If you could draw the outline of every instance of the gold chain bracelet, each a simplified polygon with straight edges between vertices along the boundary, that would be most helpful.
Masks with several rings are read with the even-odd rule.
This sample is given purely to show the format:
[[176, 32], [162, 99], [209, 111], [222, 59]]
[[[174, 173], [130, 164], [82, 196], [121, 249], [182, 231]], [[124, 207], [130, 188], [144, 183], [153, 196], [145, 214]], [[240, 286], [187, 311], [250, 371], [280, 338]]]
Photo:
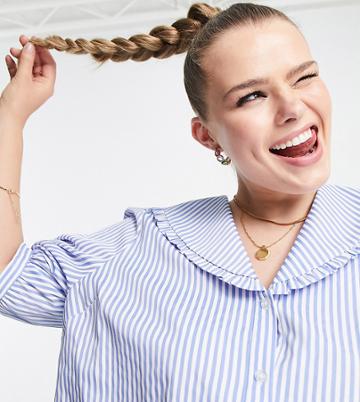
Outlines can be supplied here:
[[11, 197], [11, 194], [15, 194], [16, 195], [20, 198], [20, 194], [17, 192], [11, 189], [8, 189], [4, 187], [0, 186], [0, 189], [5, 190], [9, 195], [12, 206], [18, 223], [19, 221], [20, 223], [20, 217], [21, 219], [20, 213], [21, 212], [17, 210], [13, 201]]

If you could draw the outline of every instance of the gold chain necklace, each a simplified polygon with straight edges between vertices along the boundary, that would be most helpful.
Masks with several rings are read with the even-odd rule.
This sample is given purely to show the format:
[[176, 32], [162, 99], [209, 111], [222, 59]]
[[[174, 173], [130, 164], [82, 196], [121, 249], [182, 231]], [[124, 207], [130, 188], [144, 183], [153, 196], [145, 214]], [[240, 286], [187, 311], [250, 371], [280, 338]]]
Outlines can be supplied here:
[[296, 223], [305, 221], [306, 217], [297, 220], [292, 222], [286, 223], [281, 223], [277, 222], [267, 219], [259, 217], [247, 211], [245, 208], [241, 207], [235, 195], [233, 199], [238, 208], [242, 211], [251, 216], [261, 220], [273, 223], [279, 225], [292, 225], [291, 227], [281, 238], [267, 246], [265, 245], [260, 245], [256, 244], [254, 240], [252, 239], [247, 231], [243, 222], [243, 217], [241, 213], [240, 220], [241, 224], [246, 234], [250, 240], [258, 249], [255, 254], [255, 256], [258, 260], [263, 261], [267, 259], [270, 255], [270, 251], [269, 248], [281, 240], [294, 228]]

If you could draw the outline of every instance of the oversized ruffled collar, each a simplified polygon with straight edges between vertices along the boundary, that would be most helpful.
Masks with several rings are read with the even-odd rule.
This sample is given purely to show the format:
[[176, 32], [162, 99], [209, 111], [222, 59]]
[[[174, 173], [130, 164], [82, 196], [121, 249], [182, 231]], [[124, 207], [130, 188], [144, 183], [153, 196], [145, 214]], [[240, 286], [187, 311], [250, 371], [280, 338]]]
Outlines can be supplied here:
[[[290, 251], [269, 288], [275, 294], [287, 294], [293, 289], [299, 289], [318, 281], [344, 267], [349, 260], [360, 255], [360, 188], [331, 184], [324, 184], [318, 189], [307, 217]], [[264, 291], [265, 289], [252, 266], [250, 259], [239, 235], [234, 221], [227, 196], [221, 195], [188, 201], [183, 203], [163, 208], [151, 208], [157, 226], [164, 236], [183, 254], [200, 268], [237, 287], [255, 291]]]

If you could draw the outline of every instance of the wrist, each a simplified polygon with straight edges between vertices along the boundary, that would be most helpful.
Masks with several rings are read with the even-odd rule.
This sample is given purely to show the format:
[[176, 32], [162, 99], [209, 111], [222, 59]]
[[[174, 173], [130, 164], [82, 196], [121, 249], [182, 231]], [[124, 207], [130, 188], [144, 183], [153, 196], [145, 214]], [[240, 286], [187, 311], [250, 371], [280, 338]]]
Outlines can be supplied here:
[[8, 108], [2, 103], [0, 103], [0, 127], [2, 127], [18, 129], [22, 130], [24, 128], [26, 121], [24, 118], [22, 118], [17, 114], [13, 111]]
[[22, 132], [25, 125], [25, 122], [23, 122], [18, 118], [8, 113], [6, 113], [2, 111], [0, 111], [0, 134], [2, 135], [8, 132], [12, 134], [15, 130], [16, 131]]

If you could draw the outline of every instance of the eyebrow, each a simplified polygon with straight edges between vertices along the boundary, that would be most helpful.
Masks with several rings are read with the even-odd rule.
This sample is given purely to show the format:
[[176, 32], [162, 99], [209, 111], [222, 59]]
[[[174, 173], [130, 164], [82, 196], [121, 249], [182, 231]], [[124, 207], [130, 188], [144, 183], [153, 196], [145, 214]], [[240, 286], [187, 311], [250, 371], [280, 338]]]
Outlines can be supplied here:
[[[266, 84], [270, 81], [269, 80], [264, 78], [253, 78], [255, 79], [250, 79], [244, 82], [233, 87], [228, 91], [226, 93], [223, 98], [224, 101], [228, 95], [233, 92], [236, 91], [252, 87], [261, 84]], [[288, 80], [292, 78], [292, 77], [305, 70], [310, 66], [314, 64], [319, 64], [314, 60], [309, 60], [293, 68], [287, 73], [286, 78]]]

